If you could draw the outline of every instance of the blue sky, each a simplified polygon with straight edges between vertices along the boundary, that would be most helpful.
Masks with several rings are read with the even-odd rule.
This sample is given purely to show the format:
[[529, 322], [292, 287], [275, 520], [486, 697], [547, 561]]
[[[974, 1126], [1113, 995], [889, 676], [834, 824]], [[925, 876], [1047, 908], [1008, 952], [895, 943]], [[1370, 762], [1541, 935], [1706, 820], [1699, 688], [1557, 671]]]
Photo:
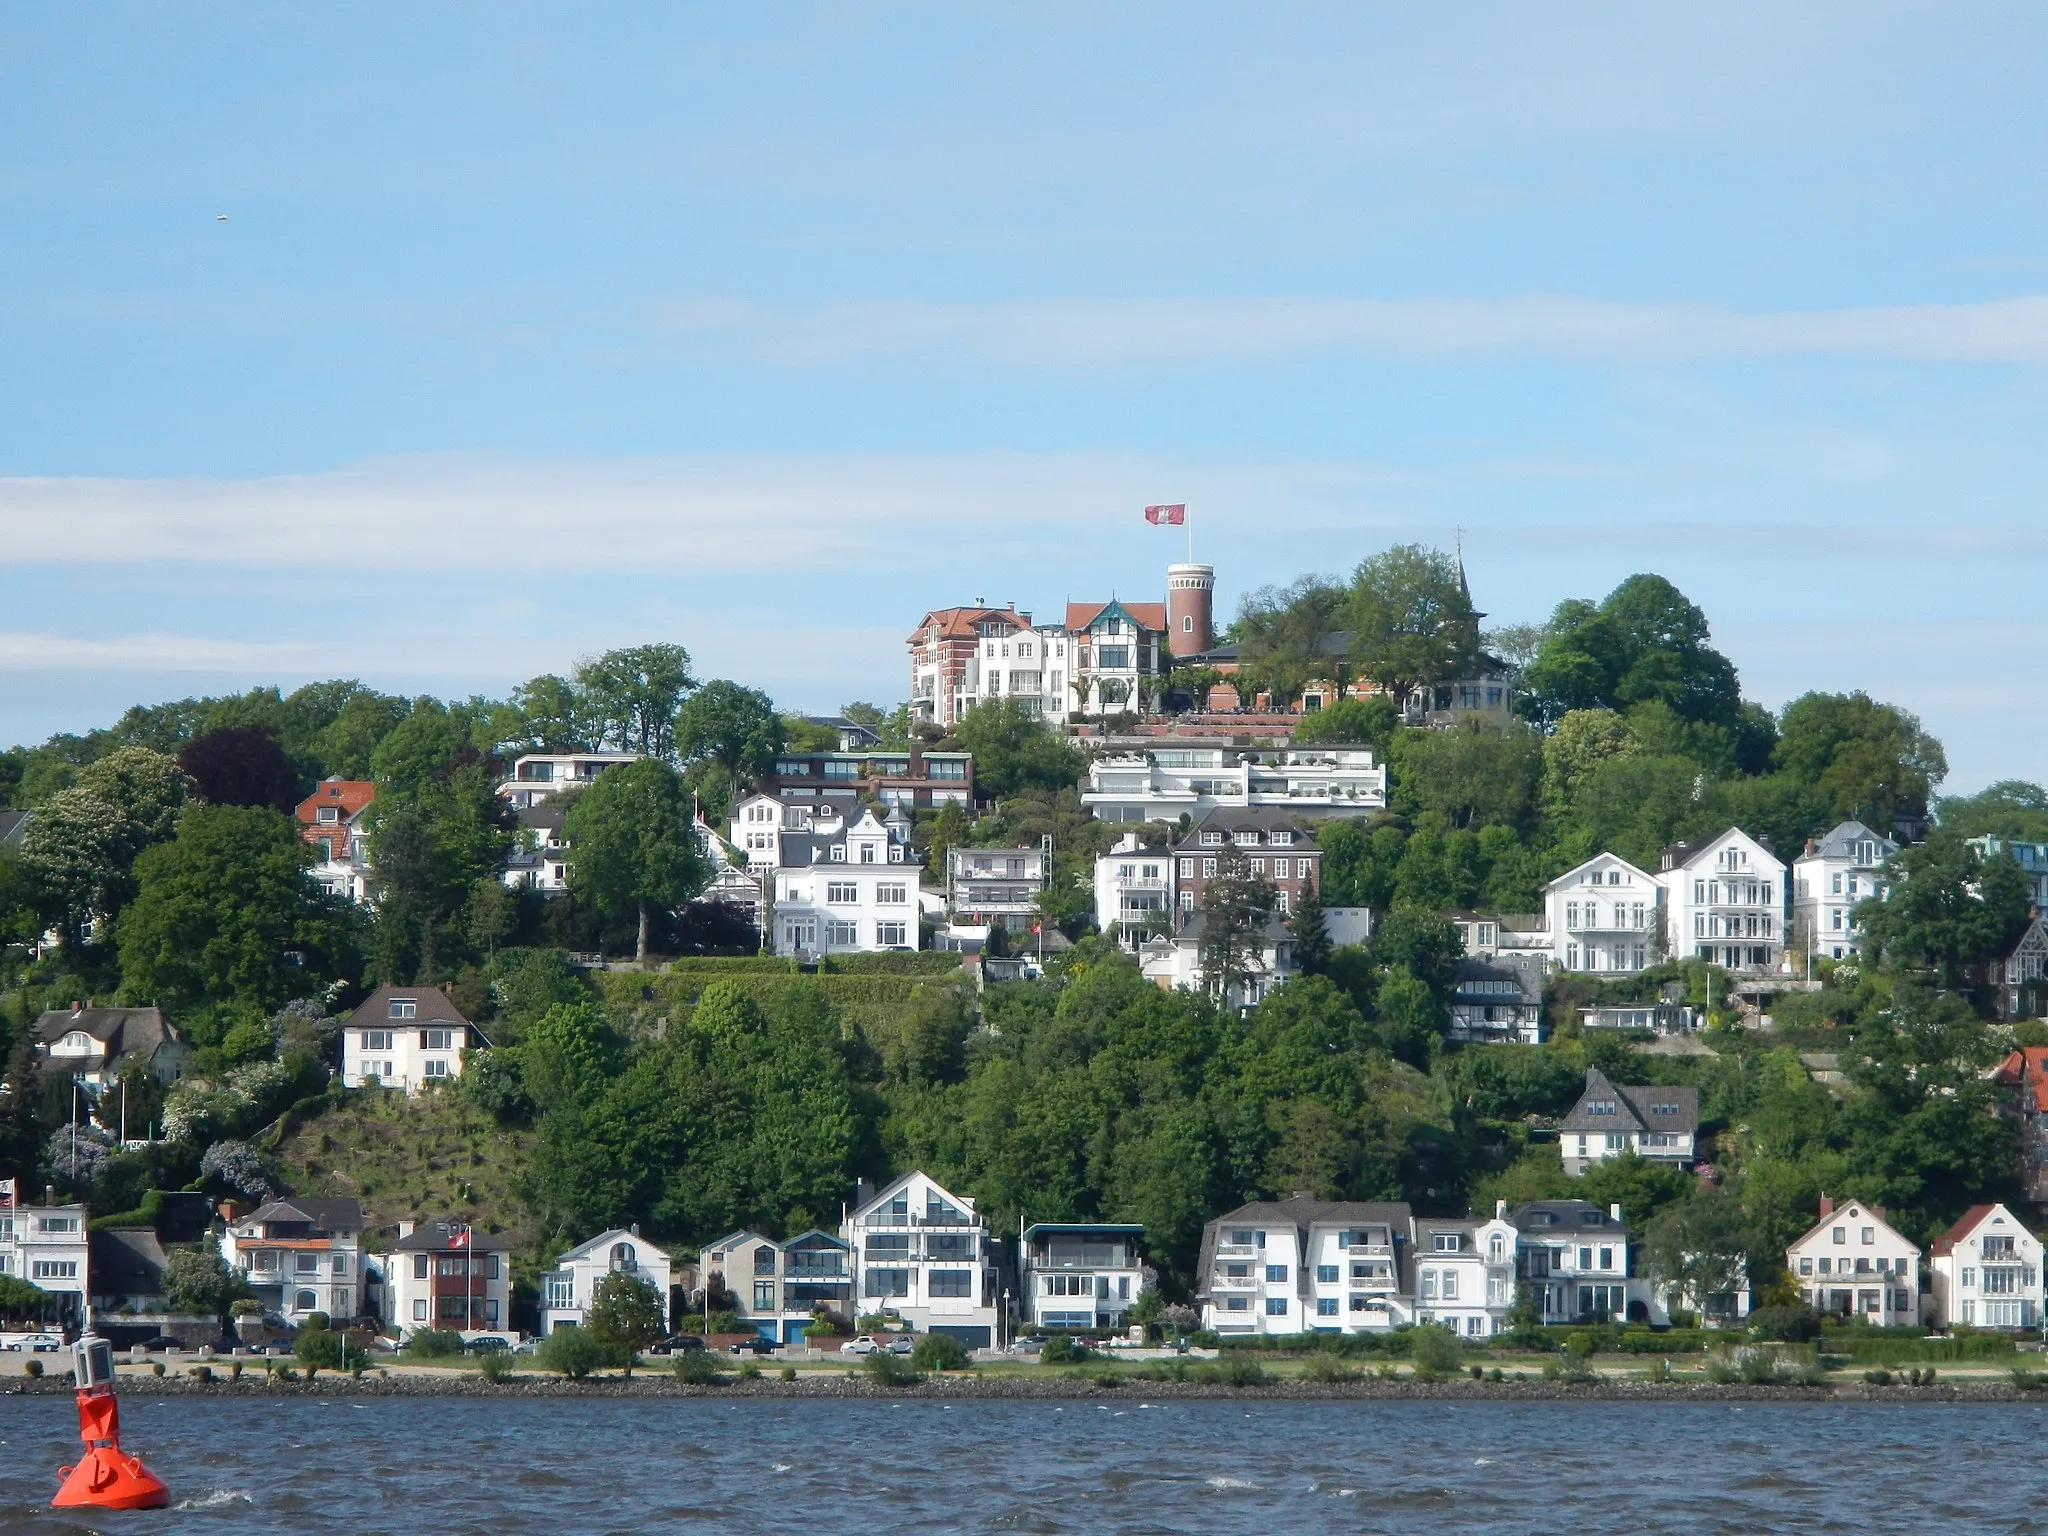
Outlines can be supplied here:
[[1143, 502], [1186, 499], [1227, 609], [1258, 585], [1347, 567], [1392, 540], [1463, 541], [1475, 594], [1497, 620], [1535, 619], [1641, 569], [1663, 572], [1701, 603], [1757, 700], [1856, 686], [1914, 709], [1950, 747], [1952, 791], [2048, 773], [2035, 673], [2048, 542], [2041, 497], [2048, 316], [2046, 9], [2018, 4], [1118, 6], [873, 6], [9, 7], [0, 26], [0, 742], [100, 724], [132, 701], [345, 674], [396, 690], [495, 691], [608, 646], [661, 638], [799, 708], [902, 696], [902, 637], [928, 607], [983, 597], [1049, 612], [1070, 596], [1157, 596], [1180, 540], [1139, 521]]

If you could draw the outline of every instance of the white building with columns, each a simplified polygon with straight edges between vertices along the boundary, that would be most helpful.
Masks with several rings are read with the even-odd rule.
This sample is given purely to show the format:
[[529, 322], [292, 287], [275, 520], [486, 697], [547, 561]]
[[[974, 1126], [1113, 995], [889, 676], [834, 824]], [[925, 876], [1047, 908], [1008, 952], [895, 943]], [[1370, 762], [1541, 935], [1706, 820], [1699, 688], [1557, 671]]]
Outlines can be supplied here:
[[2044, 1266], [2044, 1245], [2005, 1204], [1974, 1205], [1933, 1243], [1930, 1261], [1933, 1315], [1928, 1321], [1941, 1329], [1959, 1325], [2000, 1329], [2035, 1329], [2041, 1326], [2048, 1297], [2048, 1266]]
[[1604, 975], [1628, 974], [1657, 963], [1662, 956], [1662, 910], [1665, 892], [1658, 878], [1610, 852], [1604, 852], [1556, 878], [1545, 887], [1544, 906], [1552, 962], [1565, 971]]
[[1859, 903], [1881, 894], [1883, 864], [1899, 850], [1897, 842], [1855, 821], [1846, 821], [1832, 829], [1822, 838], [1809, 841], [1793, 865], [1793, 910], [1795, 938], [1813, 954], [1839, 960], [1855, 955], [1859, 942], [1854, 910]]
[[1758, 840], [1733, 827], [1716, 837], [1663, 849], [1658, 878], [1664, 889], [1670, 957], [1702, 959], [1732, 971], [1765, 972], [1777, 969], [1783, 955], [1788, 871]]

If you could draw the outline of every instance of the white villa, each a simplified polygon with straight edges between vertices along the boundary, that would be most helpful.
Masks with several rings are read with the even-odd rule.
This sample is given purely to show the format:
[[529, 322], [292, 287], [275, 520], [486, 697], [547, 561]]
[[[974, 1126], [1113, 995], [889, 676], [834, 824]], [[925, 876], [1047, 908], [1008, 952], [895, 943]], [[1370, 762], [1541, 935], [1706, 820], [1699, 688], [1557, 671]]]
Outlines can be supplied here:
[[2003, 1329], [2036, 1329], [2041, 1325], [2048, 1296], [2048, 1270], [2044, 1270], [2043, 1243], [2003, 1203], [1973, 1206], [1934, 1242], [1930, 1262], [1934, 1327], [1949, 1328], [1958, 1325]]
[[986, 1220], [975, 1212], [973, 1200], [955, 1196], [920, 1171], [901, 1177], [848, 1214], [842, 1234], [851, 1251], [861, 1314], [894, 1312], [916, 1331], [950, 1335], [971, 1349], [994, 1345], [1002, 1300], [1000, 1275]]
[[1023, 1229], [1020, 1245], [1021, 1320], [1042, 1327], [1088, 1330], [1122, 1330], [1131, 1305], [1156, 1283], [1156, 1274], [1142, 1259], [1143, 1226], [1138, 1223], [1037, 1223]]
[[665, 1324], [669, 1314], [672, 1266], [669, 1254], [644, 1238], [634, 1228], [608, 1230], [567, 1251], [557, 1259], [553, 1270], [538, 1277], [540, 1296], [540, 1333], [545, 1336], [558, 1328], [584, 1326], [599, 1284], [612, 1274], [623, 1274], [648, 1281], [659, 1299]]
[[351, 1014], [342, 1027], [342, 1083], [344, 1087], [377, 1086], [410, 1094], [461, 1075], [466, 1050], [488, 1043], [439, 987], [398, 987], [387, 985], [379, 988]]
[[1734, 827], [1717, 838], [1663, 849], [1659, 877], [1665, 888], [1670, 954], [1699, 958], [1733, 971], [1771, 971], [1778, 967], [1784, 948], [1784, 921], [1787, 869], [1754, 838]]
[[61, 1299], [66, 1323], [84, 1326], [90, 1322], [91, 1282], [89, 1244], [85, 1205], [10, 1203], [0, 1207], [0, 1274], [28, 1282]]
[[607, 769], [639, 760], [640, 753], [577, 752], [560, 754], [540, 753], [522, 755], [515, 760], [509, 777], [498, 785], [497, 793], [508, 801], [514, 809], [524, 809], [538, 804], [552, 795], [568, 790], [586, 787]]
[[1205, 1227], [1196, 1280], [1203, 1327], [1228, 1335], [1290, 1335], [1314, 1331], [1381, 1332], [1416, 1321], [1411, 1285], [1412, 1210], [1405, 1202], [1319, 1201], [1303, 1193], [1282, 1201], [1253, 1202], [1215, 1219]]
[[1486, 1338], [1503, 1331], [1516, 1294], [1519, 1236], [1502, 1202], [1491, 1219], [1446, 1219], [1417, 1217], [1414, 1222], [1415, 1320], [1419, 1323], [1435, 1323], [1470, 1338]]
[[776, 956], [812, 957], [835, 952], [920, 948], [919, 872], [907, 849], [908, 821], [894, 810], [887, 826], [869, 809], [851, 826], [834, 819], [809, 832], [775, 829], [778, 862], [772, 873], [772, 911], [767, 932]]
[[1127, 833], [1110, 852], [1096, 859], [1093, 885], [1097, 928], [1106, 934], [1119, 930], [1164, 933], [1172, 928], [1173, 875], [1171, 849], [1144, 847], [1136, 833]]
[[366, 1311], [360, 1243], [363, 1225], [360, 1201], [351, 1197], [294, 1197], [273, 1199], [229, 1224], [219, 1241], [220, 1257], [243, 1278], [257, 1299], [296, 1327], [315, 1311], [342, 1325]]
[[1808, 1306], [1845, 1317], [1858, 1316], [1877, 1326], [1916, 1326], [1921, 1322], [1918, 1273], [1921, 1251], [1889, 1225], [1881, 1208], [1862, 1201], [1837, 1202], [1822, 1195], [1819, 1222], [1786, 1249], [1786, 1262]]
[[1588, 1068], [1583, 1095], [1558, 1127], [1564, 1171], [1575, 1178], [1600, 1161], [1632, 1152], [1648, 1160], [1686, 1166], [1696, 1159], [1699, 1104], [1697, 1086], [1613, 1085], [1597, 1068]]
[[1510, 1221], [1519, 1235], [1518, 1277], [1531, 1289], [1545, 1323], [1567, 1323], [1599, 1319], [1651, 1321], [1648, 1286], [1630, 1276], [1628, 1231], [1619, 1204], [1604, 1209], [1588, 1202], [1573, 1199], [1534, 1201], [1496, 1215]]
[[1899, 844], [1856, 821], [1844, 821], [1818, 840], [1810, 840], [1793, 865], [1793, 913], [1796, 937], [1814, 954], [1839, 960], [1855, 955], [1857, 948], [1856, 905], [1881, 893], [1881, 871], [1886, 860], [1897, 852]]
[[1663, 887], [1657, 878], [1614, 854], [1604, 851], [1545, 886], [1544, 906], [1552, 960], [1565, 971], [1599, 974], [1624, 974], [1642, 970], [1661, 959]]

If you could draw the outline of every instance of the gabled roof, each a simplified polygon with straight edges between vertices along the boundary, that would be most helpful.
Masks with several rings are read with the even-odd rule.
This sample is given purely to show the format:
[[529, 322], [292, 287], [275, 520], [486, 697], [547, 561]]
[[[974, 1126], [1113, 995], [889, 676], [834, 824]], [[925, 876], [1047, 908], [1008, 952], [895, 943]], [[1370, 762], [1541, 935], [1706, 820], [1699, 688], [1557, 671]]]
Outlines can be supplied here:
[[[1211, 812], [1176, 846], [1180, 851], [1201, 852], [1201, 833], [1206, 832], [1232, 834], [1242, 831], [1255, 831], [1265, 835], [1277, 830], [1291, 831], [1293, 836], [1285, 851], [1318, 852], [1314, 829], [1297, 822], [1294, 812], [1281, 806], [1264, 808], [1220, 809]], [[1260, 853], [1266, 852], [1270, 844], [1254, 845]]]
[[[1411, 1258], [1403, 1250], [1408, 1243], [1413, 1217], [1412, 1207], [1405, 1202], [1324, 1201], [1308, 1195], [1296, 1195], [1284, 1200], [1251, 1202], [1211, 1220], [1204, 1228], [1197, 1273], [1197, 1295], [1206, 1296], [1216, 1260], [1216, 1250], [1222, 1233], [1233, 1226], [1290, 1226], [1300, 1235], [1315, 1227], [1339, 1226], [1347, 1228], [1387, 1227], [1396, 1265], [1396, 1282], [1405, 1293], [1407, 1286], [1406, 1268]], [[1305, 1264], [1299, 1267], [1298, 1288], [1302, 1295], [1308, 1295], [1313, 1271]]]
[[297, 819], [306, 826], [318, 826], [317, 811], [322, 805], [339, 807], [339, 821], [350, 821], [372, 802], [375, 791], [374, 781], [345, 780], [336, 778], [322, 781], [312, 794], [300, 802], [296, 810]]
[[556, 1260], [557, 1265], [596, 1254], [620, 1242], [630, 1242], [643, 1246], [666, 1260], [669, 1256], [666, 1251], [650, 1241], [627, 1229], [610, 1229], [591, 1238], [558, 1256]]
[[742, 1243], [765, 1243], [775, 1246], [775, 1240], [750, 1229], [738, 1229], [714, 1241], [701, 1245], [700, 1254], [709, 1254], [715, 1251], [728, 1250]]
[[[1585, 1089], [1574, 1107], [1558, 1126], [1561, 1131], [1695, 1132], [1698, 1126], [1698, 1088], [1693, 1085], [1613, 1085], [1597, 1068], [1588, 1068]], [[1591, 1114], [1587, 1107], [1594, 1102], [1614, 1104], [1613, 1114]]]
[[[344, 1023], [344, 1028], [387, 1028], [395, 1023], [407, 1026], [416, 1026], [430, 1022], [469, 1025], [467, 1020], [438, 986], [395, 986], [387, 984], [378, 988], [355, 1009]], [[414, 1001], [416, 1013], [411, 1019], [394, 1020], [388, 1008], [394, 999]]]
[[318, 1197], [292, 1196], [273, 1199], [241, 1218], [240, 1222], [270, 1223], [275, 1222], [305, 1222], [322, 1231], [359, 1231], [363, 1225], [360, 1199], [352, 1197]]
[[2048, 952], [2048, 923], [2037, 916], [2029, 920], [2005, 957], [2009, 960], [2023, 953], [2035, 953]]
[[0, 810], [0, 845], [18, 844], [33, 813], [26, 810]]
[[2030, 1089], [2034, 1111], [2048, 1113], [2048, 1047], [2034, 1046], [2015, 1050], [2006, 1057], [1994, 1074], [1994, 1081], [2003, 1086]]
[[855, 1221], [879, 1207], [920, 1179], [957, 1208], [978, 1220], [982, 1219], [975, 1209], [973, 1198], [956, 1195], [922, 1170], [913, 1170], [902, 1175], [879, 1191], [867, 1201], [853, 1208], [848, 1214], [850, 1221]]
[[812, 1228], [789, 1239], [780, 1245], [785, 1252], [801, 1246], [812, 1248], [827, 1246], [844, 1251], [850, 1251], [851, 1245], [845, 1239], [818, 1228]]
[[1869, 1202], [1851, 1199], [1843, 1201], [1831, 1209], [1791, 1243], [1788, 1247], [1795, 1248], [1802, 1246], [1824, 1229], [1846, 1220], [1867, 1221], [1882, 1226], [1917, 1255], [1922, 1251], [1909, 1241], [1890, 1224], [1883, 1209]]
[[[1731, 837], [1737, 839], [1762, 858], [1767, 866], [1783, 867], [1782, 862], [1760, 841], [1736, 826], [1731, 826], [1721, 834], [1687, 843], [1669, 845], [1660, 852], [1661, 869], [1689, 868], [1695, 860], [1709, 852], [1726, 844]], [[1759, 866], [1758, 873], [1762, 873], [1765, 866]]]
[[[400, 1252], [418, 1252], [463, 1251], [450, 1243], [459, 1225], [448, 1218], [420, 1222], [412, 1233], [393, 1242], [389, 1251]], [[467, 1248], [479, 1251], [510, 1251], [511, 1245], [504, 1237], [485, 1233], [471, 1228]]]
[[1101, 603], [1068, 603], [1066, 611], [1066, 629], [1071, 632], [1082, 632], [1104, 615], [1125, 617], [1142, 630], [1163, 633], [1167, 626], [1165, 603], [1126, 602], [1112, 599]]
[[932, 627], [937, 626], [941, 638], [979, 639], [978, 624], [993, 619], [1005, 620], [1020, 627], [1026, 627], [1024, 616], [1013, 610], [971, 606], [941, 609], [929, 611], [906, 641], [911, 645], [927, 640]]
[[35, 1038], [46, 1046], [74, 1031], [82, 1031], [104, 1046], [108, 1065], [125, 1056], [153, 1057], [165, 1043], [184, 1044], [183, 1038], [156, 1007], [88, 1007], [75, 1010], [54, 1009], [40, 1014], [35, 1027]]
[[1560, 1235], [1570, 1232], [1602, 1230], [1626, 1234], [1626, 1222], [1615, 1218], [1608, 1210], [1587, 1201], [1575, 1199], [1555, 1199], [1529, 1202], [1510, 1208], [1507, 1218], [1517, 1231], [1535, 1234]]
[[[1518, 1001], [1524, 1005], [1541, 1003], [1548, 962], [1547, 957], [1537, 953], [1508, 952], [1492, 957], [1467, 957], [1460, 960], [1456, 977], [1456, 990], [1461, 992], [1470, 984], [1512, 982], [1518, 988]], [[1494, 1001], [1507, 995], [1474, 991], [1469, 999], [1473, 1002]]]
[[147, 1227], [94, 1228], [88, 1232], [89, 1282], [95, 1298], [122, 1298], [160, 1295], [167, 1257], [155, 1230]]
[[1800, 860], [1813, 859], [1849, 860], [1853, 857], [1852, 844], [1859, 841], [1874, 841], [1885, 856], [1897, 852], [1899, 846], [1895, 840], [1870, 828], [1858, 821], [1850, 820], [1838, 824], [1815, 842], [1812, 849], [1800, 855]]
[[2001, 1204], [1978, 1204], [1971, 1207], [1933, 1242], [1931, 1251], [1934, 1256], [1943, 1256], [1952, 1252], [1957, 1244], [1965, 1240], [1996, 1212], [2003, 1212], [2015, 1232], [2026, 1231], [2024, 1225]]
[[1656, 877], [1611, 851], [1603, 851], [1560, 875], [1545, 885], [1546, 891], [1562, 889], [1568, 885], [1576, 883], [1578, 877], [1595, 866], [1606, 867], [1618, 866], [1641, 878], [1643, 882], [1654, 890], [1659, 889]]

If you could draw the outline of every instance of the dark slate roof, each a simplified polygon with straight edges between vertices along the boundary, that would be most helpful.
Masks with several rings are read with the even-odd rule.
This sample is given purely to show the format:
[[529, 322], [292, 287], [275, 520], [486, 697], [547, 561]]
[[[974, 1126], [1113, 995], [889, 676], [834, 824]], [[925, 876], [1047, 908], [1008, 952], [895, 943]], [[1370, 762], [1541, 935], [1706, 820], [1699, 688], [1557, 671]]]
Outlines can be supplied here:
[[166, 1254], [154, 1230], [146, 1227], [97, 1228], [88, 1232], [90, 1283], [93, 1296], [100, 1298], [150, 1297], [161, 1293]]
[[25, 810], [0, 810], [0, 844], [18, 843], [32, 814]]
[[1531, 1202], [1510, 1208], [1507, 1218], [1517, 1231], [1539, 1236], [1567, 1237], [1575, 1233], [1602, 1231], [1626, 1239], [1626, 1222], [1614, 1219], [1606, 1209], [1583, 1200], [1561, 1199]]
[[1820, 857], [1835, 859], [1847, 859], [1851, 857], [1851, 845], [1858, 841], [1873, 841], [1886, 856], [1896, 853], [1899, 845], [1895, 840], [1873, 830], [1858, 821], [1851, 820], [1840, 823], [1818, 839], [1811, 850], [1801, 854], [1801, 858]]
[[[1404, 1293], [1408, 1288], [1409, 1239], [1413, 1208], [1406, 1202], [1321, 1201], [1301, 1194], [1286, 1200], [1252, 1202], [1211, 1220], [1204, 1228], [1197, 1274], [1197, 1294], [1206, 1298], [1221, 1231], [1239, 1226], [1294, 1227], [1303, 1242], [1311, 1225], [1354, 1227], [1386, 1226], [1395, 1258], [1397, 1284]], [[1310, 1295], [1309, 1266], [1302, 1265], [1296, 1282], [1303, 1297]]]
[[61, 1009], [44, 1012], [36, 1023], [36, 1039], [46, 1045], [77, 1029], [105, 1045], [108, 1062], [127, 1055], [153, 1056], [165, 1042], [183, 1044], [183, 1038], [156, 1007], [88, 1007], [75, 1011]]
[[[421, 1221], [410, 1235], [397, 1239], [389, 1245], [389, 1252], [438, 1252], [451, 1250], [451, 1238], [458, 1224], [447, 1219]], [[512, 1245], [503, 1237], [485, 1233], [472, 1228], [469, 1247], [476, 1251], [509, 1251]]]
[[323, 1232], [360, 1231], [362, 1227], [361, 1201], [353, 1197], [314, 1197], [293, 1196], [276, 1198], [240, 1219], [262, 1223], [282, 1223], [302, 1221]]
[[[1559, 1124], [1560, 1131], [1624, 1131], [1695, 1132], [1699, 1124], [1698, 1090], [1696, 1086], [1614, 1085], [1595, 1068], [1588, 1068], [1585, 1091], [1573, 1109]], [[1589, 1114], [1589, 1103], [1614, 1103], [1613, 1114]], [[1654, 1113], [1654, 1106], [1674, 1106], [1675, 1113]]]
[[1506, 1006], [1509, 994], [1477, 990], [1480, 983], [1512, 983], [1518, 990], [1513, 1001], [1521, 1005], [1541, 1004], [1547, 963], [1543, 955], [1506, 953], [1490, 957], [1467, 957], [1459, 962], [1455, 989], [1460, 1001]]
[[565, 822], [566, 806], [551, 798], [538, 804], [520, 808], [515, 813], [521, 825], [526, 828], [538, 831], [559, 831]]
[[[354, 1010], [344, 1024], [345, 1028], [389, 1028], [393, 1023], [415, 1026], [431, 1022], [470, 1024], [439, 986], [404, 987], [387, 985], [381, 987]], [[410, 1020], [395, 1020], [390, 1017], [389, 1004], [394, 999], [415, 1001], [416, 1015]]]
[[[1294, 833], [1292, 841], [1283, 851], [1316, 852], [1317, 846], [1313, 830], [1297, 821], [1294, 812], [1285, 808], [1222, 809], [1213, 811], [1178, 844], [1176, 851], [1192, 853], [1208, 852], [1214, 855], [1215, 845], [1205, 850], [1200, 841], [1202, 831], [1219, 832], [1229, 835], [1242, 831], [1256, 831], [1266, 835], [1275, 830], [1286, 830]], [[1269, 845], [1263, 842], [1245, 851], [1267, 852]]]

